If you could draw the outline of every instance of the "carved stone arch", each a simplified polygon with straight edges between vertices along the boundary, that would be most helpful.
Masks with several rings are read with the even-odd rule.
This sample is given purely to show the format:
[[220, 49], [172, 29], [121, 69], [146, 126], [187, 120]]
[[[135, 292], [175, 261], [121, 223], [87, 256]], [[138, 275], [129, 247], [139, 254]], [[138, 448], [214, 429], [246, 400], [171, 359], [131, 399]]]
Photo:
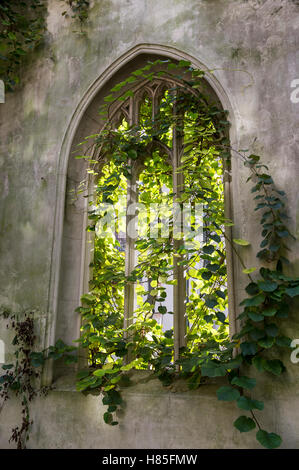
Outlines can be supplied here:
[[[226, 93], [214, 75], [210, 74], [206, 66], [199, 60], [174, 48], [166, 46], [141, 44], [130, 50], [113, 63], [95, 81], [89, 88], [77, 107], [67, 126], [59, 157], [56, 197], [55, 220], [53, 230], [53, 238], [51, 272], [48, 306], [48, 315], [44, 348], [50, 346], [59, 338], [69, 344], [78, 337], [80, 328], [80, 316], [73, 311], [79, 304], [80, 298], [84, 291], [88, 291], [88, 257], [90, 251], [87, 247], [86, 227], [87, 223], [87, 194], [75, 192], [78, 186], [86, 177], [86, 164], [83, 159], [74, 159], [74, 152], [78, 153], [78, 143], [82, 142], [86, 136], [97, 133], [103, 124], [99, 115], [98, 111], [104, 97], [109, 94], [109, 90], [135, 69], [141, 67], [146, 64], [148, 60], [162, 59], [189, 60], [195, 68], [201, 68], [206, 71], [205, 82], [207, 90], [224, 109], [228, 110], [231, 124], [230, 137], [232, 143], [236, 141], [235, 128], [235, 113]], [[52, 380], [60, 376], [65, 371], [48, 362], [43, 371], [43, 384], [50, 384]], [[228, 179], [225, 189], [227, 215], [231, 215], [230, 185]], [[233, 286], [232, 267], [232, 254], [228, 252], [228, 262], [231, 266], [229, 284]], [[231, 318], [231, 332], [235, 332], [235, 318]], [[90, 151], [88, 142], [80, 153]], [[230, 299], [232, 312], [234, 310], [234, 299], [232, 295]]]

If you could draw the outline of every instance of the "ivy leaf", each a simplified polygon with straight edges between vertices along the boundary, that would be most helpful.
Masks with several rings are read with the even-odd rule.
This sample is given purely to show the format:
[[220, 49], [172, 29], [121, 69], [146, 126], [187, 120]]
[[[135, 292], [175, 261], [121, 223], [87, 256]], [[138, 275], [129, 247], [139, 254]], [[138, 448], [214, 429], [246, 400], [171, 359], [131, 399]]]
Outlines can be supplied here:
[[213, 363], [212, 361], [202, 366], [202, 374], [203, 376], [212, 377], [224, 376], [226, 375], [226, 371], [223, 365], [215, 363]]
[[204, 253], [208, 254], [212, 254], [214, 252], [215, 248], [213, 245], [207, 245], [203, 247], [202, 250]]
[[233, 423], [236, 428], [241, 432], [246, 432], [250, 431], [256, 427], [256, 425], [253, 419], [250, 418], [245, 416], [241, 416]]
[[121, 396], [119, 392], [115, 390], [109, 390], [104, 397], [103, 396], [102, 403], [105, 405], [120, 405], [122, 402], [123, 401]]
[[290, 288], [287, 288], [285, 291], [285, 292], [288, 296], [293, 298], [294, 297], [299, 295], [299, 284], [298, 286]]
[[226, 299], [226, 295], [225, 292], [224, 292], [220, 290], [216, 290], [215, 293], [215, 294], [225, 300]]
[[207, 280], [209, 280], [212, 276], [213, 275], [212, 272], [207, 271], [203, 271], [201, 275], [202, 279]]
[[30, 358], [32, 366], [35, 367], [40, 367], [45, 363], [45, 359], [43, 353], [39, 352], [41, 353], [35, 352], [31, 352], [30, 354]]
[[240, 394], [238, 390], [237, 389], [230, 386], [223, 386], [219, 388], [216, 393], [217, 393], [218, 400], [225, 401], [231, 401], [238, 400], [238, 399], [240, 396]]
[[77, 377], [79, 380], [85, 378], [89, 376], [90, 372], [88, 369], [84, 369], [86, 370], [82, 370], [77, 373]]
[[186, 60], [180, 60], [178, 64], [178, 67], [189, 67], [191, 66], [191, 62]]
[[213, 296], [211, 295], [207, 295], [205, 298], [205, 304], [206, 304], [208, 308], [214, 308], [218, 303], [217, 299]]
[[263, 365], [264, 370], [265, 370], [273, 374], [278, 376], [279, 375], [285, 370], [285, 366], [283, 364], [280, 360], [275, 359], [273, 360], [266, 360], [264, 364]]
[[248, 389], [253, 389], [256, 385], [256, 380], [255, 378], [251, 378], [244, 376], [240, 376], [242, 377], [234, 377], [232, 381], [231, 380], [231, 384], [236, 385], [243, 388]]
[[244, 396], [242, 396], [237, 400], [237, 404], [240, 409], [246, 410], [248, 411], [254, 409], [263, 410], [264, 408], [264, 404], [262, 401], [254, 400]]
[[277, 315], [275, 315], [279, 318], [287, 318], [289, 313], [289, 306], [286, 304], [282, 305], [277, 311]]
[[119, 370], [120, 369], [115, 369], [109, 368], [111, 369], [107, 369], [101, 368], [103, 369], [99, 369], [93, 372], [93, 375], [97, 377], [102, 377], [107, 374], [114, 374], [118, 372]]
[[254, 326], [252, 324], [248, 323], [246, 323], [238, 334], [234, 335], [233, 339], [238, 339], [243, 337], [249, 333], [253, 330], [254, 330]]
[[289, 234], [290, 233], [286, 230], [281, 230], [283, 231], [277, 231], [277, 235], [281, 238], [287, 237]]
[[278, 336], [276, 339], [276, 344], [281, 347], [284, 347], [291, 348], [291, 341], [292, 341], [289, 337], [283, 336]]
[[280, 244], [276, 243], [274, 243], [270, 245], [270, 251], [275, 252], [277, 252], [280, 248]]
[[274, 433], [269, 433], [266, 431], [261, 429], [256, 433], [256, 437], [259, 443], [264, 447], [268, 449], [272, 449], [277, 448], [281, 445], [282, 441], [281, 437], [278, 435]]
[[275, 307], [270, 307], [263, 309], [262, 312], [263, 315], [269, 317], [271, 317], [275, 315], [277, 311], [277, 308]]
[[251, 355], [254, 356], [257, 352], [257, 348], [256, 343], [252, 342], [248, 342], [246, 341], [240, 344], [242, 345], [240, 345], [242, 352], [243, 356], [247, 356]]
[[274, 342], [275, 341], [273, 337], [265, 337], [267, 338], [260, 339], [258, 342], [259, 345], [264, 348], [271, 348], [273, 346]]
[[266, 365], [266, 360], [263, 358], [259, 356], [257, 356], [253, 358], [252, 362], [253, 364], [259, 372], [262, 372], [264, 369], [265, 363]]
[[258, 284], [261, 290], [265, 292], [273, 292], [278, 286], [279, 285], [275, 282], [267, 280], [268, 281], [258, 281]]
[[158, 309], [159, 313], [163, 314], [167, 313], [167, 307], [163, 306], [159, 306]]
[[219, 264], [213, 263], [208, 263], [206, 266], [206, 270], [207, 268], [210, 272], [214, 273], [220, 268]]
[[12, 368], [13, 368], [13, 364], [6, 364], [2, 365], [2, 367], [3, 370], [8, 370]]
[[211, 234], [209, 235], [211, 239], [212, 239], [218, 243], [220, 243], [221, 239], [219, 235], [215, 233], [213, 234]]
[[233, 241], [237, 244], [241, 246], [249, 246], [250, 244], [251, 243], [243, 239], [233, 239]]
[[260, 156], [254, 154], [250, 154], [248, 158], [254, 161], [255, 163], [259, 161], [260, 160]]
[[253, 268], [249, 268], [243, 269], [242, 273], [243, 272], [245, 274], [250, 274], [256, 270], [258, 268], [254, 267]]
[[133, 149], [129, 149], [128, 152], [128, 157], [133, 159], [137, 159], [138, 156], [136, 150]]
[[21, 383], [18, 381], [16, 381], [14, 382], [10, 385], [10, 388], [13, 390], [20, 390], [21, 386]]
[[259, 288], [257, 284], [253, 282], [249, 283], [245, 289], [248, 294], [251, 295], [255, 295], [259, 293]]
[[268, 336], [275, 337], [278, 335], [279, 330], [277, 326], [273, 323], [265, 326], [265, 329]]
[[[191, 372], [193, 368], [197, 366], [199, 362], [199, 358], [194, 356], [193, 357], [185, 359], [181, 362], [182, 367], [182, 371], [187, 373]], [[166, 364], [170, 364], [172, 357], [171, 355], [165, 357], [168, 357], [168, 362], [167, 360]]]
[[263, 320], [264, 319], [263, 315], [262, 315], [258, 313], [253, 312], [249, 311], [251, 312], [248, 312], [248, 315], [251, 320], [255, 322], [259, 322]]
[[6, 381], [11, 382], [12, 382], [12, 380], [14, 379], [10, 378], [11, 377], [7, 375], [4, 375], [0, 376], [0, 384], [4, 384]]
[[263, 329], [254, 328], [250, 333], [251, 338], [255, 341], [257, 341], [264, 337], [265, 336], [264, 331]]
[[111, 95], [107, 95], [104, 99], [105, 102], [113, 102], [115, 99], [114, 95], [110, 94]]
[[224, 323], [226, 319], [226, 317], [224, 313], [222, 312], [216, 312], [216, 316], [218, 320], [222, 323]]
[[96, 301], [96, 297], [93, 295], [88, 293], [81, 296], [81, 302], [84, 303], [88, 304], [88, 305], [92, 304]]
[[204, 320], [208, 323], [212, 323], [214, 318], [214, 315], [212, 314], [208, 315], [206, 315], [204, 316]]
[[244, 305], [247, 307], [258, 306], [264, 302], [265, 300], [265, 295], [263, 294], [259, 294], [249, 299], [246, 299], [241, 302], [240, 305]]
[[240, 354], [233, 359], [227, 363], [224, 363], [223, 366], [227, 369], [234, 369], [240, 367], [243, 361], [242, 355]]
[[103, 416], [104, 420], [105, 423], [107, 424], [111, 424], [113, 420], [113, 415], [109, 412], [105, 412]]

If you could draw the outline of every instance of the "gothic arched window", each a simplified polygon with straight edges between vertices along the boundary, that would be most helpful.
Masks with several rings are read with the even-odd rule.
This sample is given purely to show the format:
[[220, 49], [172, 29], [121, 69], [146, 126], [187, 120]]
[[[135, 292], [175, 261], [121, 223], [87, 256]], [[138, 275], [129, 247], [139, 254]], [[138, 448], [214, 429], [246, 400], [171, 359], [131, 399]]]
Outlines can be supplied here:
[[[87, 330], [92, 363], [107, 357], [118, 357], [136, 347], [136, 338], [148, 338], [144, 348], [153, 348], [147, 353], [154, 359], [158, 349], [165, 348], [164, 360], [172, 363], [180, 358], [180, 351], [192, 351], [214, 341], [220, 343], [228, 337], [228, 300], [225, 238], [229, 224], [226, 218], [224, 198], [224, 172], [226, 166], [220, 144], [224, 136], [217, 126], [218, 111], [207, 103], [202, 92], [176, 77], [166, 77], [160, 72], [142, 80], [136, 80], [137, 84], [125, 92], [123, 97], [109, 104], [106, 123], [96, 140], [96, 150], [91, 160], [94, 176], [94, 194], [89, 212], [91, 223], [90, 229], [95, 231], [95, 244], [93, 264], [93, 277], [89, 283], [94, 306], [92, 319], [83, 328], [83, 343]], [[109, 331], [114, 349], [107, 350], [103, 333]], [[90, 341], [90, 330], [94, 331], [94, 341]]]

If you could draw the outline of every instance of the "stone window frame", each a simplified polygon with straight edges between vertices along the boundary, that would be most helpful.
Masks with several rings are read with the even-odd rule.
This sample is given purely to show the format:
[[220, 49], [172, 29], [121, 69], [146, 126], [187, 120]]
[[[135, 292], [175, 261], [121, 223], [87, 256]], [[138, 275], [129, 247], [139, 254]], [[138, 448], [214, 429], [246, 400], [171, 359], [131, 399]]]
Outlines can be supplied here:
[[[160, 100], [166, 90], [173, 90], [173, 93], [178, 93], [181, 87], [185, 92], [196, 95], [195, 91], [179, 80], [174, 78], [160, 78], [154, 75], [151, 81], [145, 79], [136, 86], [129, 88], [134, 94], [123, 103], [117, 101], [108, 106], [109, 123], [115, 124], [115, 128], [125, 119], [130, 127], [139, 125], [140, 107], [146, 95], [150, 99], [152, 110], [153, 121], [159, 109]], [[186, 320], [186, 288], [185, 267], [179, 263], [179, 258], [173, 257], [173, 279], [177, 282], [173, 286], [173, 318], [174, 340], [174, 359], [178, 360], [180, 349], [186, 346], [186, 335], [187, 331]], [[137, 215], [128, 213], [128, 206], [134, 207], [138, 202], [138, 193], [137, 184], [138, 176], [143, 168], [142, 162], [130, 160], [129, 164], [132, 168], [132, 178], [127, 180], [127, 203], [125, 257], [125, 274], [129, 277], [135, 266], [135, 241], [128, 233], [128, 226]], [[164, 152], [172, 169], [173, 191], [175, 195], [173, 202], [180, 197], [184, 185], [183, 174], [177, 170], [182, 164], [181, 159], [184, 149], [183, 134], [178, 132], [175, 124], [172, 132], [172, 149], [158, 140], [152, 143]], [[127, 283], [124, 290], [124, 330], [133, 324], [135, 284]], [[224, 187], [229, 175], [226, 162], [223, 162], [223, 173]], [[92, 157], [96, 161], [101, 155], [101, 150], [95, 148]], [[94, 180], [89, 185], [88, 193], [92, 199]], [[182, 241], [174, 239], [174, 250], [177, 251]], [[229, 288], [229, 296], [230, 308], [232, 309], [231, 293]], [[96, 170], [101, 174], [101, 166], [97, 165]], [[174, 101], [173, 113], [175, 113], [176, 101]], [[226, 232], [231, 231], [226, 226]], [[93, 272], [89, 271], [91, 278]], [[228, 247], [226, 242], [226, 253]]]
[[[144, 65], [145, 57], [152, 60], [156, 58], [178, 60], [188, 60], [197, 68], [201, 68], [206, 71], [205, 81], [209, 92], [222, 108], [228, 110], [231, 123], [230, 140], [232, 147], [236, 140], [236, 136], [233, 107], [225, 91], [213, 75], [209, 73], [206, 66], [197, 59], [172, 47], [142, 44], [133, 48], [112, 64], [91, 86], [77, 107], [68, 125], [61, 148], [58, 173], [57, 192], [57, 204], [55, 212], [55, 221], [53, 229], [53, 238], [51, 276], [48, 306], [48, 316], [44, 341], [44, 348], [54, 344], [59, 337], [69, 343], [78, 337], [81, 325], [79, 315], [75, 317], [73, 311], [80, 303], [81, 294], [88, 291], [88, 285], [91, 274], [90, 266], [92, 238], [86, 230], [89, 198], [84, 193], [75, 201], [70, 200], [70, 192], [79, 182], [86, 169], [85, 165], [82, 160], [73, 159], [73, 153], [79, 143], [88, 135], [96, 133], [101, 128], [97, 111], [101, 102], [111, 87], [135, 69], [140, 67], [140, 63]], [[230, 322], [230, 334], [233, 335], [238, 329], [236, 318], [236, 298], [235, 281], [236, 259], [231, 248], [228, 244], [226, 248], [227, 259], [229, 300]], [[43, 369], [42, 384], [49, 385], [67, 372], [64, 367], [58, 367], [49, 361]], [[225, 216], [231, 219], [233, 214], [232, 199], [233, 190], [231, 176], [227, 173], [224, 184], [225, 210]], [[72, 243], [71, 251], [76, 253], [76, 257], [66, 256], [72, 236], [68, 227], [69, 221], [82, 233], [76, 243]], [[64, 290], [65, 282], [72, 285], [72, 276], [77, 278], [71, 287], [76, 291], [73, 300], [61, 299], [61, 294]], [[79, 367], [86, 363], [86, 357], [79, 361]], [[61, 331], [67, 331], [66, 338], [59, 334]], [[76, 258], [77, 267], [71, 266]], [[69, 212], [68, 207], [74, 205], [73, 209]], [[231, 233], [231, 226], [226, 230]], [[178, 338], [179, 345], [183, 338]]]

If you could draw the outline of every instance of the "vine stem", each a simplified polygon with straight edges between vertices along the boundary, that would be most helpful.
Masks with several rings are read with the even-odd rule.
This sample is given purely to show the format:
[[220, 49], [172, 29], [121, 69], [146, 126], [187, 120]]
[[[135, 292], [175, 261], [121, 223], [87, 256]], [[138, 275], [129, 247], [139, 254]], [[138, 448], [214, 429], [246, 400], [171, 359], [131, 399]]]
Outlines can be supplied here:
[[[233, 250], [237, 256], [241, 264], [244, 269], [247, 269], [245, 264], [239, 253], [235, 247], [231, 239], [227, 236], [223, 230], [221, 230], [222, 233], [224, 237], [230, 244]], [[247, 273], [248, 276], [252, 283], [253, 282], [254, 282], [252, 277], [251, 275]]]
[[257, 419], [254, 414], [252, 410], [250, 410], [251, 412], [251, 414], [259, 429], [260, 431], [261, 429], [261, 428]]

